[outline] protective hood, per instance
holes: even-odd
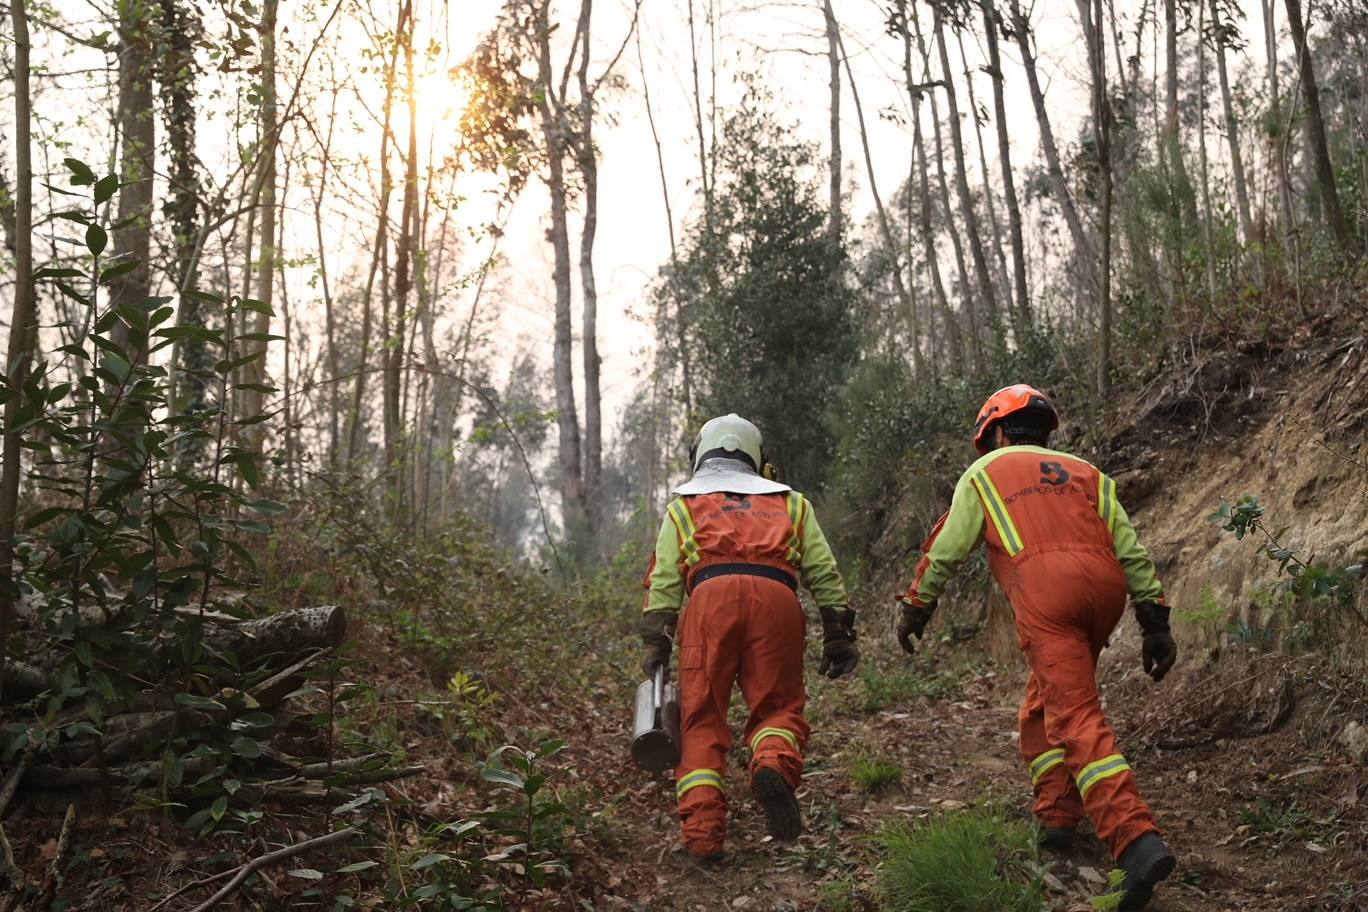
[[[760,476],[739,460],[715,457],[707,460],[700,466],[689,481],[675,488],[673,493],[682,496],[723,492],[739,494],[768,494],[783,493],[791,490],[790,486]]]

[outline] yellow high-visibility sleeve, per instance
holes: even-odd
[[[1115,553],[1123,569],[1132,600],[1136,603],[1155,603],[1164,604],[1164,594],[1154,563],[1147,551],[1140,543],[1136,531],[1123,507],[1113,496],[1112,508],[1114,513],[1113,542]]]
[[[818,608],[845,608],[848,604],[848,596],[834,555],[816,518],[811,503],[803,500],[803,515],[800,521],[801,556],[798,568],[803,586],[811,592]]]
[[[985,519],[982,502],[973,486],[972,477],[978,463],[962,476],[956,486],[950,509],[940,520],[923,546],[924,555],[918,564],[915,578],[908,591],[908,599],[915,604],[926,607],[933,607],[947,584],[956,574],[961,564],[984,539]]]
[[[654,566],[651,573],[649,591],[643,612],[660,611],[679,611],[683,601],[685,589],[685,581],[681,565],[682,556],[677,528],[667,513],[662,523],[655,547]]]

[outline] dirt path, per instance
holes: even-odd
[[[888,638],[868,636],[864,675],[835,683],[809,677],[810,713],[815,729],[802,793],[806,832],[796,844],[782,847],[765,839],[759,814],[746,799],[743,752],[734,748],[731,765],[731,856],[721,867],[702,868],[685,858],[672,812],[672,784],[663,778],[651,782],[624,762],[619,772],[631,795],[622,809],[624,864],[599,895],[599,908],[654,910],[854,910],[879,908],[874,870],[879,858],[869,838],[885,820],[953,812],[981,800],[998,800],[1024,817],[1031,797],[1016,745],[1016,707],[1025,674],[1019,661],[996,663],[980,654],[962,652],[906,663]],[[1252,910],[1349,912],[1368,908],[1368,773],[1332,741],[1346,720],[1368,712],[1352,681],[1285,660],[1228,663],[1155,686],[1139,672],[1138,644],[1122,634],[1102,662],[1104,693],[1127,754],[1139,772],[1141,786],[1180,857],[1180,870],[1150,907],[1157,912]],[[1111,859],[1090,833],[1072,853],[1046,855],[1051,910],[1092,910],[1089,898],[1102,892]],[[900,767],[889,791],[875,798],[856,782],[855,767],[872,755]]]

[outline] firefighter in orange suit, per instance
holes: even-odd
[[[1044,845],[1068,849],[1076,826],[1086,813],[1126,874],[1120,910],[1140,909],[1148,902],[1155,884],[1168,876],[1176,866],[1103,712],[1095,677],[1096,659],[1122,616],[1129,593],[1143,636],[1143,669],[1158,682],[1176,660],[1176,646],[1169,632],[1169,612],[1154,566],[1116,496],[1114,481],[1086,461],[1045,447],[1059,420],[1050,399],[1030,386],[1018,384],[996,392],[978,413],[974,442],[981,456],[958,481],[950,508],[931,532],[903,606],[897,637],[907,653],[914,651],[909,636],[920,638],[945,585],[980,541],[987,544],[990,568],[1013,607],[1018,640],[1031,672],[1019,718],[1021,751],[1032,781]]]
[[[692,479],[674,490],[645,583],[648,590],[639,630],[646,648],[643,668],[649,677],[670,659],[672,639],[678,639],[682,755],[676,771],[676,788],[685,848],[696,859],[714,861],[723,857],[727,812],[724,778],[727,753],[733,741],[726,717],[733,685],[738,682],[750,711],[743,735],[751,753],[750,787],[765,815],[769,834],[779,840],[795,840],[802,826],[796,796],[810,727],[804,715],[803,661],[806,619],[796,593],[800,583],[812,593],[823,621],[824,643],[820,672],[834,678],[852,671],[860,658],[855,642],[854,619],[837,565],[809,502],[799,493],[767,477],[761,434],[751,422],[731,413],[705,423],[690,451]],[[687,610],[677,615],[687,592]]]

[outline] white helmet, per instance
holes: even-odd
[[[738,460],[749,465],[752,470],[758,474],[763,471],[766,461],[761,433],[752,422],[732,413],[709,420],[701,429],[696,437],[690,450],[691,468],[696,472],[703,462],[712,457],[721,457]]]

